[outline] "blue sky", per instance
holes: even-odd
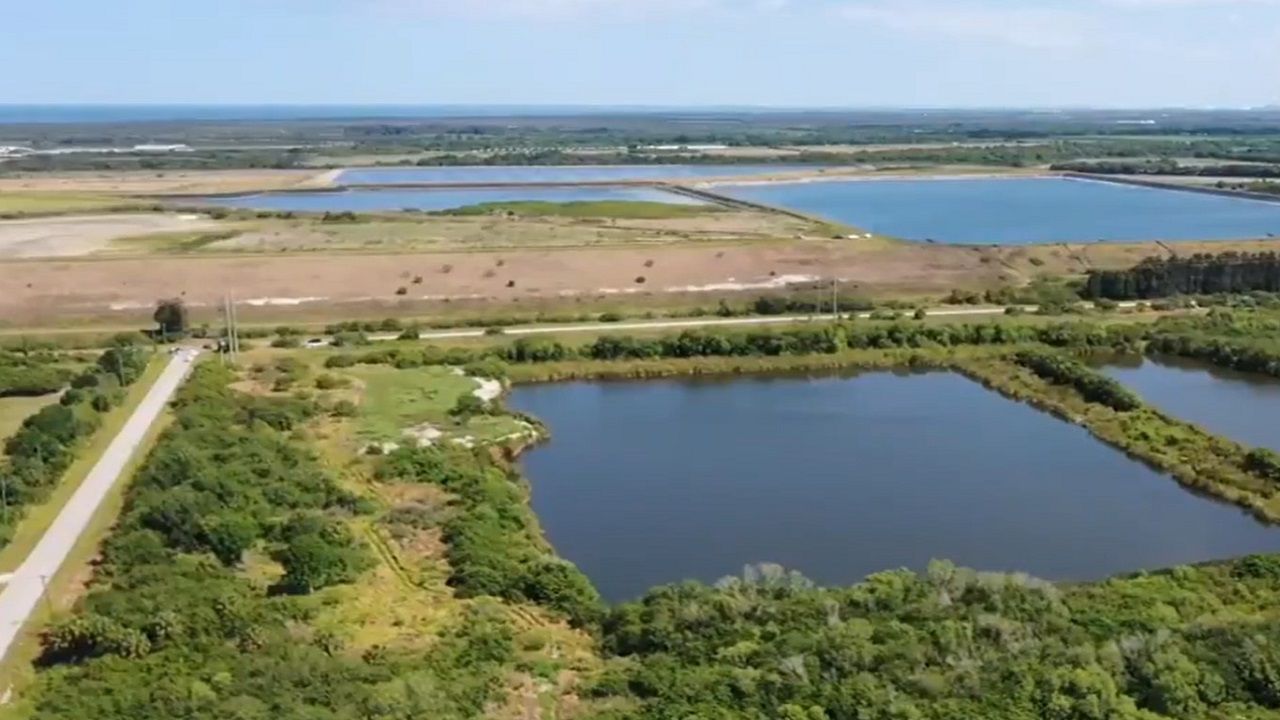
[[[1250,106],[1280,103],[1280,0],[113,0],[8,0],[0,18],[6,29],[0,50],[0,103],[152,102],[237,103],[574,104],[822,106]]]

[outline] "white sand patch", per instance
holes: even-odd
[[[498,444],[516,440],[532,440],[537,438],[538,434],[537,430],[530,424],[524,421],[520,421],[521,430],[489,440],[488,444]],[[475,447],[478,441],[474,436],[467,435],[455,438],[450,441],[453,443],[469,449]]]
[[[77,215],[0,221],[0,258],[74,257],[88,255],[110,249],[113,241],[123,238],[144,238],[149,235],[200,230],[217,230],[224,227],[212,219],[197,215],[178,215],[161,213],[143,214],[119,214],[106,215]]]
[[[415,442],[418,446],[423,447],[431,446],[437,441],[444,436],[444,432],[430,423],[423,423],[423,424],[409,428],[404,431],[405,436]]]
[[[697,293],[702,292],[718,292],[752,290],[783,289],[792,284],[815,282],[822,279],[818,276],[806,275],[781,275],[758,281],[748,282],[739,282],[734,278],[730,278],[727,282],[702,285],[674,286],[665,288],[666,292]]]
[[[148,303],[132,301],[112,303],[108,306],[111,311],[124,311],[146,309],[154,307],[154,303]]]
[[[600,288],[595,291],[600,294],[608,295],[625,294],[636,294],[642,291],[637,288],[628,288],[624,289],[612,288]]]
[[[308,303],[326,301],[328,297],[300,297],[296,298],[282,297],[266,297],[264,298],[257,298],[247,299],[239,302],[255,307],[274,306],[296,306]]]
[[[492,402],[502,395],[504,388],[503,383],[499,380],[480,378],[473,378],[478,382],[479,386],[473,393],[476,397],[485,402]]]
[[[476,377],[471,378],[477,382],[478,388],[472,392],[477,398],[487,403],[498,399],[502,394],[504,390],[504,384],[500,380]],[[464,376],[466,372],[461,368],[452,368],[453,375]]]
[[[482,300],[489,297],[483,294],[476,294],[449,295],[428,295],[420,296],[419,299],[425,301],[461,300]]]

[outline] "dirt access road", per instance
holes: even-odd
[[[0,593],[0,661],[4,658],[19,637],[23,628],[36,609],[50,579],[55,576],[88,527],[93,517],[115,485],[119,482],[128,463],[194,364],[198,351],[180,350],[175,354],[163,372],[80,486],[67,502],[34,549],[18,570],[9,577]]]

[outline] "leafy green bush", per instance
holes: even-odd
[[[536,602],[563,613],[577,625],[591,625],[599,619],[603,604],[593,586],[574,566],[554,557],[540,540],[535,520],[515,479],[480,456],[458,451],[435,448],[400,448],[384,457],[378,470],[379,478],[437,484],[457,497],[455,511],[443,524],[451,572],[450,583],[465,597],[488,595],[512,600]]]
[[[1137,410],[1142,407],[1142,401],[1137,395],[1117,381],[1089,368],[1078,362],[1053,353],[1033,350],[1018,352],[1014,358],[1017,363],[1029,369],[1037,375],[1058,385],[1067,385],[1073,387],[1087,400],[1100,403],[1122,412]]]

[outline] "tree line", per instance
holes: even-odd
[[[1038,376],[1055,384],[1070,386],[1080,393],[1087,401],[1100,403],[1120,412],[1132,411],[1142,407],[1142,401],[1136,394],[1117,381],[1077,361],[1056,353],[1037,350],[1023,350],[1014,355],[1014,362],[1030,370]]]
[[[3,442],[4,457],[0,459],[0,547],[8,544],[28,507],[43,502],[57,485],[73,462],[85,439],[94,433],[100,425],[102,415],[123,401],[126,388],[139,378],[149,362],[149,352],[138,345],[119,345],[104,352],[93,366],[71,380],[70,386],[56,404],[48,405],[27,418],[13,435]]]
[[[1023,576],[976,572],[935,561],[921,574],[900,570],[878,573],[851,587],[819,589],[795,574],[767,566],[711,586],[689,583],[653,589],[643,599],[612,609],[603,626],[602,643],[611,659],[607,669],[584,693],[600,704],[596,720],[639,720],[643,718],[749,718],[753,720],[1135,720],[1274,717],[1280,705],[1280,627],[1266,618],[1280,595],[1280,557],[1258,556],[1212,566],[1184,567],[1099,583],[1057,586]]]
[[[1269,165],[1253,163],[1239,163],[1183,164],[1172,158],[1150,160],[1082,160],[1054,163],[1049,168],[1054,171],[1125,175],[1161,175],[1215,177],[1275,178],[1280,178],[1280,165]]]
[[[1139,347],[1147,331],[1144,326],[1079,322],[1043,324],[1001,322],[929,324],[907,321],[887,322],[856,322],[778,330],[727,331],[723,330],[687,330],[677,334],[650,338],[608,333],[589,343],[574,344],[547,338],[524,337],[505,345],[483,348],[444,348],[433,346],[387,346],[354,353],[335,354],[326,359],[327,368],[349,367],[358,364],[385,364],[403,369],[443,364],[463,366],[491,358],[511,363],[538,363],[583,360],[615,361],[705,357],[737,357],[833,354],[852,349],[917,349],[974,346],[998,346],[1038,343],[1059,347],[1129,350]]]
[[[1087,299],[1128,300],[1162,298],[1177,295],[1207,295],[1212,294],[1280,291],[1280,254],[1273,251],[1253,253],[1229,252],[1213,254],[1203,253],[1165,258],[1147,258],[1128,270],[1090,270],[1083,294]]]

